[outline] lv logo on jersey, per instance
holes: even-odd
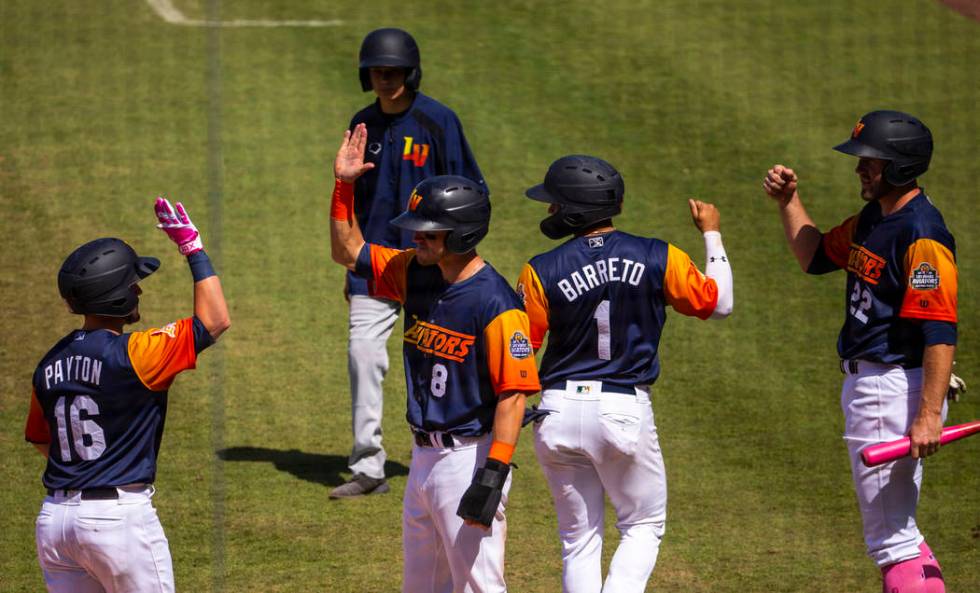
[[[416,319],[414,324],[405,332],[404,339],[406,343],[415,344],[418,350],[422,352],[458,362],[463,362],[475,341],[475,337],[457,332]]]
[[[404,136],[403,160],[412,161],[415,167],[422,167],[424,166],[430,151],[430,146],[427,144],[422,144],[414,143],[413,137]]]

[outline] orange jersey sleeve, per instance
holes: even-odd
[[[369,291],[371,296],[393,300],[403,303],[406,297],[407,275],[407,268],[415,254],[414,249],[404,250],[390,248],[370,243],[370,256],[372,275]]]
[[[714,312],[718,298],[718,288],[715,281],[701,273],[686,253],[672,245],[668,245],[668,251],[667,262],[663,286],[664,293],[668,304],[681,314],[706,319]]]
[[[182,371],[195,368],[197,355],[195,351],[193,318],[186,318],[165,326],[131,334],[128,344],[128,353],[132,366],[143,384],[152,391],[163,391],[168,389],[176,375]]]
[[[32,443],[42,444],[51,443],[50,430],[40,404],[37,398],[36,390],[32,389],[30,406],[25,429],[25,439]]]
[[[906,252],[904,267],[908,282],[899,316],[905,318],[957,322],[957,302],[958,272],[954,257],[951,251],[939,242],[929,239],[919,239],[910,246]]]
[[[825,256],[837,266],[843,269],[847,268],[850,251],[850,247],[858,220],[858,216],[856,215],[849,218],[823,235],[823,239],[822,244]]]
[[[518,280],[516,292],[523,301],[530,325],[530,338],[532,346],[535,350],[539,349],[549,328],[549,312],[548,301],[538,274],[528,262],[522,270]]]
[[[526,313],[517,309],[509,309],[496,317],[483,329],[490,380],[495,393],[522,392],[530,394],[541,390],[533,350],[529,337],[529,323]]]

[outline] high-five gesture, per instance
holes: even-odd
[[[198,230],[189,217],[181,202],[176,202],[176,209],[166,198],[158,197],[155,204],[155,212],[159,222],[157,227],[164,231],[172,241],[176,243],[181,254],[187,256],[203,249],[203,244]]]
[[[336,178],[347,183],[352,183],[365,172],[375,167],[371,162],[364,163],[364,158],[367,141],[367,130],[365,124],[361,123],[354,128],[353,132],[349,130],[345,131],[344,138],[336,157],[334,167],[334,173]]]

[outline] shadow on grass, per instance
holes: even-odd
[[[230,447],[217,451],[218,457],[225,461],[271,462],[280,471],[287,472],[303,480],[332,487],[342,484],[345,480],[342,474],[349,473],[347,456],[308,453],[295,449],[281,450],[258,447]],[[408,468],[400,463],[388,461],[385,466],[386,477],[408,475]]]

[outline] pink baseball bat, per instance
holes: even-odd
[[[871,467],[892,461],[910,455],[910,437],[904,438],[871,446],[864,449],[861,454],[863,462],[866,466]],[[940,445],[945,445],[976,433],[980,431],[980,419],[967,423],[943,428],[940,440]]]

